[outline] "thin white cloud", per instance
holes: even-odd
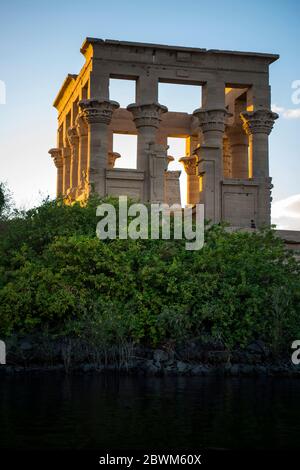
[[[300,108],[292,109],[287,109],[283,107],[278,106],[275,104],[273,104],[272,107],[272,111],[282,115],[285,119],[300,119]]]
[[[284,110],[284,108],[276,105],[277,104],[273,104],[272,107],[272,111],[276,113],[280,113],[279,114],[283,112]]]
[[[300,230],[300,193],[281,200],[277,201],[272,204],[272,223],[276,225],[278,229],[293,230]]]
[[[288,119],[299,119],[300,117],[300,108],[298,109],[288,109],[283,112],[283,116]]]

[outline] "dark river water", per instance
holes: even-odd
[[[212,448],[239,449],[243,448],[262,449],[296,449],[300,447],[300,379],[220,379],[198,378],[140,378],[109,376],[87,376],[64,377],[53,375],[37,376],[23,376],[0,379],[0,448],[31,449],[151,449]]]

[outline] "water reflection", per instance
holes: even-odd
[[[289,379],[220,379],[198,378],[140,378],[109,376],[83,376],[67,377],[45,375],[38,377],[16,377],[0,379],[0,448],[37,449],[67,449],[71,448],[94,449],[136,449],[263,448],[297,448],[300,437],[300,410],[298,404],[300,381]]]

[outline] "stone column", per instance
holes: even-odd
[[[70,174],[71,154],[71,150],[68,146],[64,146],[62,149],[63,170],[63,195],[66,196],[70,189]]]
[[[248,138],[243,128],[242,123],[240,116],[240,113],[246,110],[246,100],[240,98],[235,100],[234,105],[234,119],[232,125],[227,127],[226,134],[229,140],[232,164],[232,178],[236,178],[245,179],[249,178],[249,167],[248,144]]]
[[[108,131],[108,150],[109,152],[113,152],[113,129],[112,131],[111,126],[109,126]]]
[[[60,148],[53,148],[48,151],[51,156],[57,169],[57,182],[56,193],[57,197],[60,197],[63,193],[63,165],[62,152]]]
[[[156,138],[156,142],[159,144],[166,146],[168,145],[168,138],[167,134],[163,133],[159,128],[157,134]]]
[[[63,146],[63,141],[64,143],[63,136],[63,125],[60,125],[57,131],[57,148],[62,148]]]
[[[271,196],[270,192],[272,188],[271,181],[269,174],[269,149],[268,142],[269,136],[273,128],[275,120],[279,117],[277,114],[266,108],[260,108],[251,112],[242,112],[240,116],[243,122],[243,126],[246,133],[249,137],[250,153],[250,164],[252,168],[251,173],[252,179],[258,183],[258,205],[257,226],[260,227],[266,225],[270,225],[270,200]]]
[[[192,156],[194,153],[196,149],[200,144],[200,142],[199,135],[190,135],[186,138],[186,156]],[[200,134],[200,129],[198,133],[199,134]],[[196,119],[195,117],[194,119]]]
[[[168,111],[166,107],[154,102],[153,103],[143,104],[130,104],[127,108],[132,114],[138,132],[137,155],[137,169],[145,172],[144,183],[144,200],[149,201],[150,200],[149,159],[149,145],[156,142],[157,131],[160,124],[162,114]]]
[[[226,120],[231,114],[224,108],[213,108],[209,109],[196,109],[193,114],[198,119],[204,142],[195,152],[199,159],[199,175],[201,176],[202,188],[201,201],[205,206],[205,217],[213,223],[220,223],[222,214],[221,207],[221,183],[223,179],[223,138]]]
[[[81,112],[76,119],[76,123],[77,131],[79,138],[78,161],[78,187],[77,196],[79,196],[85,189],[87,175],[88,149],[88,127]]]
[[[185,171],[187,175],[187,204],[197,204],[199,201],[199,187],[198,164],[198,159],[196,154],[192,155],[183,157],[178,160],[184,165]]]
[[[168,166],[169,160],[167,153],[168,146],[155,143],[150,143],[148,153],[149,168],[150,186],[150,196],[149,200],[154,203],[160,203],[164,202],[165,192],[165,174]]]
[[[70,196],[71,194],[72,199],[76,200],[76,192],[78,188],[78,165],[79,143],[79,137],[77,131],[77,126],[73,126],[68,129],[67,134],[68,140],[71,150],[70,174],[70,185],[71,191]]]
[[[224,135],[226,119],[232,115],[225,108],[207,109],[200,109],[202,108],[194,110],[193,115],[198,118],[199,124],[203,137],[204,144],[214,146],[218,145],[222,148],[223,135]]]
[[[241,124],[236,124],[229,126],[226,133],[229,140],[231,155],[232,174],[232,178],[236,178],[247,179],[249,176],[248,149],[248,138],[243,129]]]
[[[264,177],[269,176],[269,155],[268,138],[273,128],[275,120],[279,117],[277,114],[267,109],[261,108],[255,111],[249,112],[242,112],[240,115],[243,123],[243,127],[246,133],[249,137],[250,153],[250,161],[252,168],[252,177]]]
[[[223,174],[224,178],[232,178],[232,157],[231,150],[229,142],[227,135],[224,135],[223,144]]]
[[[104,100],[90,99],[80,101],[79,104],[84,119],[88,126],[88,179],[90,190],[94,190],[96,192],[102,197],[106,195],[106,172],[108,156],[108,126],[111,122],[113,111],[120,106],[117,102],[109,100]]]

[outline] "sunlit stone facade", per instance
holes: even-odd
[[[186,137],[186,155],[181,155],[182,168],[187,174],[187,200],[189,204],[205,203],[205,217],[215,223],[226,221],[236,227],[258,227],[270,224],[271,179],[269,173],[268,139],[277,115],[270,110],[269,65],[278,59],[277,55],[191,48],[87,38],[81,49],[86,61],[78,75],[68,75],[54,102],[58,115],[57,146],[49,151],[57,168],[57,194],[65,197],[67,201],[85,200],[93,189],[101,196],[112,195],[126,195],[142,201],[180,203],[179,171],[170,171],[167,166],[172,159],[168,152],[167,137]],[[158,86],[160,82],[201,86],[202,94],[192,114],[168,111],[164,103],[158,103]],[[124,133],[137,135],[137,169],[115,168],[115,161],[122,161],[122,155],[113,151],[113,133]],[[109,95],[109,78],[134,80],[136,85],[136,102],[122,109]]]

